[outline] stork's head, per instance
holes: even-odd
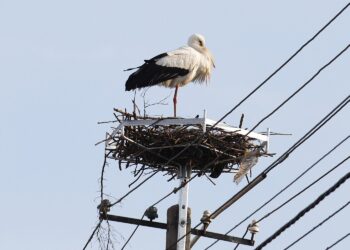
[[[205,44],[205,39],[203,35],[198,34],[194,34],[190,36],[188,40],[188,45],[193,48],[199,52],[203,54],[212,62],[212,66],[215,67],[214,60],[213,56]]]
[[[203,36],[199,34],[192,34],[188,40],[188,45],[193,48],[201,52],[205,46],[205,40],[204,36]]]

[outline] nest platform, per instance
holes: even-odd
[[[176,118],[172,117],[166,118],[137,117],[128,113],[119,111],[120,113],[116,116],[120,124],[113,129],[112,133],[107,135],[105,147],[107,157],[118,161],[120,169],[133,167],[135,176],[147,170],[156,171],[162,171],[174,177],[178,174],[179,170],[182,166],[190,167],[191,170],[200,174],[210,174],[210,177],[217,178],[221,173],[246,172],[256,163],[258,158],[267,154],[269,140],[268,136],[243,129],[230,126],[224,123],[219,123],[204,116],[203,118]]]

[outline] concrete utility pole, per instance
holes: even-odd
[[[185,235],[191,235],[186,233],[189,231],[186,229],[191,228],[191,226],[187,227],[187,222],[188,212],[187,214],[188,206],[188,191],[189,187],[188,183],[187,183],[190,178],[191,172],[191,167],[185,166],[179,168],[178,172],[178,176],[180,184],[183,187],[179,190],[178,213],[177,236],[177,249],[175,250],[189,250],[190,248],[186,246],[186,239],[190,237],[185,237]]]

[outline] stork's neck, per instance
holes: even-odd
[[[202,54],[205,54],[204,49],[205,48],[201,47],[198,45],[194,43],[190,44],[189,45],[189,46],[197,51]]]

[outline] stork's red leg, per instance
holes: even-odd
[[[174,117],[176,117],[176,109],[177,99],[178,85],[176,85],[175,89],[174,98],[173,96],[174,111]]]

